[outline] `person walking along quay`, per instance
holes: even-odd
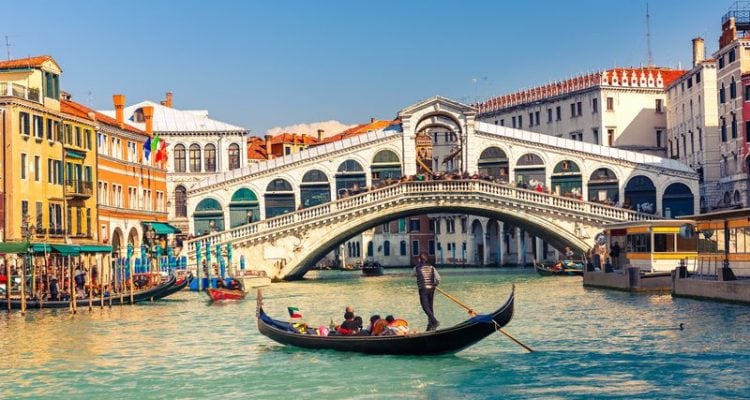
[[[436,330],[439,325],[439,321],[435,318],[433,308],[434,292],[440,281],[440,276],[436,268],[428,262],[428,253],[422,252],[418,263],[415,268],[417,283],[421,306],[428,318],[428,324],[426,330],[431,331]]]

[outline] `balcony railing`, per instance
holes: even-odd
[[[5,96],[22,98],[36,102],[40,102],[40,90],[37,88],[31,88],[24,86],[20,84],[9,82],[0,82],[0,96]]]
[[[75,180],[66,180],[66,194],[69,196],[81,196],[90,197],[93,192],[93,184],[91,181]]]

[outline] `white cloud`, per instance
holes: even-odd
[[[345,130],[355,126],[356,125],[347,125],[334,120],[333,120],[319,122],[297,124],[284,127],[275,127],[268,130],[265,134],[268,135],[276,135],[285,132],[303,134],[317,138],[317,133],[318,129],[324,130],[323,137],[335,135],[344,131]]]

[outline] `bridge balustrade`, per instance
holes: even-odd
[[[195,258],[195,242],[201,242],[203,250],[208,245],[224,244],[283,229],[308,223],[322,218],[326,218],[383,204],[398,198],[423,198],[423,194],[440,194],[445,193],[455,195],[487,194],[500,198],[509,199],[529,204],[544,205],[554,208],[586,214],[611,221],[635,221],[658,218],[653,215],[591,202],[549,194],[481,180],[438,180],[436,181],[407,181],[348,197],[338,199],[328,203],[263,220],[224,231],[200,237],[186,242],[188,257]]]

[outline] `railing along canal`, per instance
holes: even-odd
[[[499,199],[510,200],[527,204],[587,214],[615,221],[632,221],[658,219],[654,215],[642,213],[631,210],[545,193],[539,192],[481,180],[441,180],[437,181],[412,181],[402,182],[349,197],[338,199],[328,203],[245,225],[228,230],[199,237],[186,242],[188,257],[195,257],[195,242],[201,242],[204,246],[228,243],[240,239],[319,220],[354,211],[360,211],[365,207],[372,207],[393,200],[408,198],[423,198],[425,194],[434,194],[444,196],[453,196],[479,194],[491,195]]]

